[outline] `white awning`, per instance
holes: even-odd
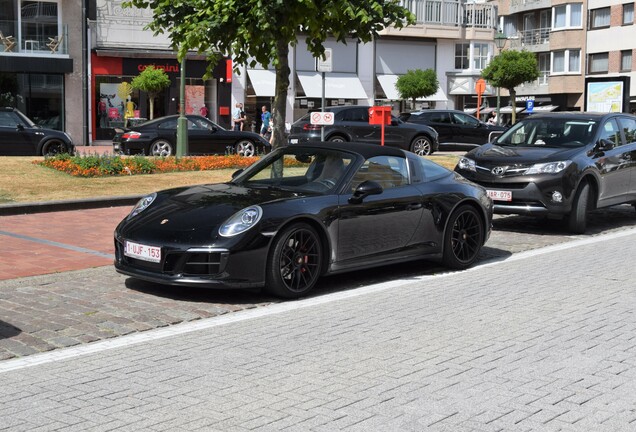
[[[511,114],[512,112],[512,106],[508,106],[504,107],[501,107],[500,109],[500,113],[507,114]],[[518,113],[526,108],[524,107],[517,107],[516,109],[516,113]]]
[[[325,76],[325,97],[331,99],[367,99],[367,96],[359,79],[356,74],[340,73],[327,73]],[[298,77],[305,93],[305,97],[312,98],[322,98],[322,74],[314,72],[297,72]]]
[[[558,108],[558,106],[550,105],[546,105],[542,106],[534,106],[532,112],[528,112],[526,109],[524,112],[530,114],[530,113],[545,112],[549,112],[553,111]]]
[[[403,98],[400,97],[395,85],[400,75],[384,74],[378,74],[377,77],[379,83],[386,96],[386,99],[393,100],[400,100]],[[439,86],[435,94],[425,98],[418,98],[417,101],[427,101],[431,102],[436,101],[446,101],[448,100],[443,90]]]
[[[276,78],[275,71],[254,69],[248,69],[247,73],[253,88],[256,96],[260,96],[271,97],[275,96],[275,86]]]

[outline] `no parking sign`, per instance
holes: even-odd
[[[331,112],[313,112],[310,116],[310,123],[314,125],[334,125],[334,114]]]

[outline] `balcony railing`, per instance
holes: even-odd
[[[42,32],[43,27],[28,28],[33,29],[33,33],[20,32],[16,21],[12,21],[0,20],[0,55],[68,55],[68,26],[63,24],[61,34],[50,34]]]
[[[416,17],[417,24],[448,26],[457,26],[483,28],[496,28],[497,20],[497,11],[496,6],[490,4],[478,3],[467,3],[466,0],[401,0],[400,5],[412,12]]]
[[[530,29],[524,30],[519,32],[519,38],[522,45],[538,45],[546,43],[549,41],[550,27],[540,28]]]

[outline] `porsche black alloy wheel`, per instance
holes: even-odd
[[[462,205],[451,215],[444,238],[444,246],[443,263],[448,267],[456,269],[465,269],[474,263],[478,257],[480,251],[483,244],[483,239],[484,231],[482,219],[476,210],[472,206],[466,205]]]
[[[297,298],[311,290],[316,283],[320,274],[322,262],[322,247],[318,233],[309,225],[304,223],[297,223],[288,227],[281,232],[275,241],[268,260],[266,288],[269,292],[277,296],[287,298]]]

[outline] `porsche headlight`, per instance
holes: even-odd
[[[541,174],[555,174],[560,172],[566,169],[573,161],[563,161],[551,162],[547,163],[535,164],[528,169],[524,174],[526,175]]]
[[[261,206],[254,205],[243,209],[236,213],[223,223],[219,229],[219,234],[224,237],[231,237],[242,233],[248,230],[257,224],[261,218],[263,213]]]
[[[156,192],[146,196],[139,200],[132,210],[128,216],[128,219],[130,219],[137,215],[149,207],[156,197]]]
[[[461,157],[457,165],[459,169],[476,172],[476,166],[475,161],[466,157]]]

